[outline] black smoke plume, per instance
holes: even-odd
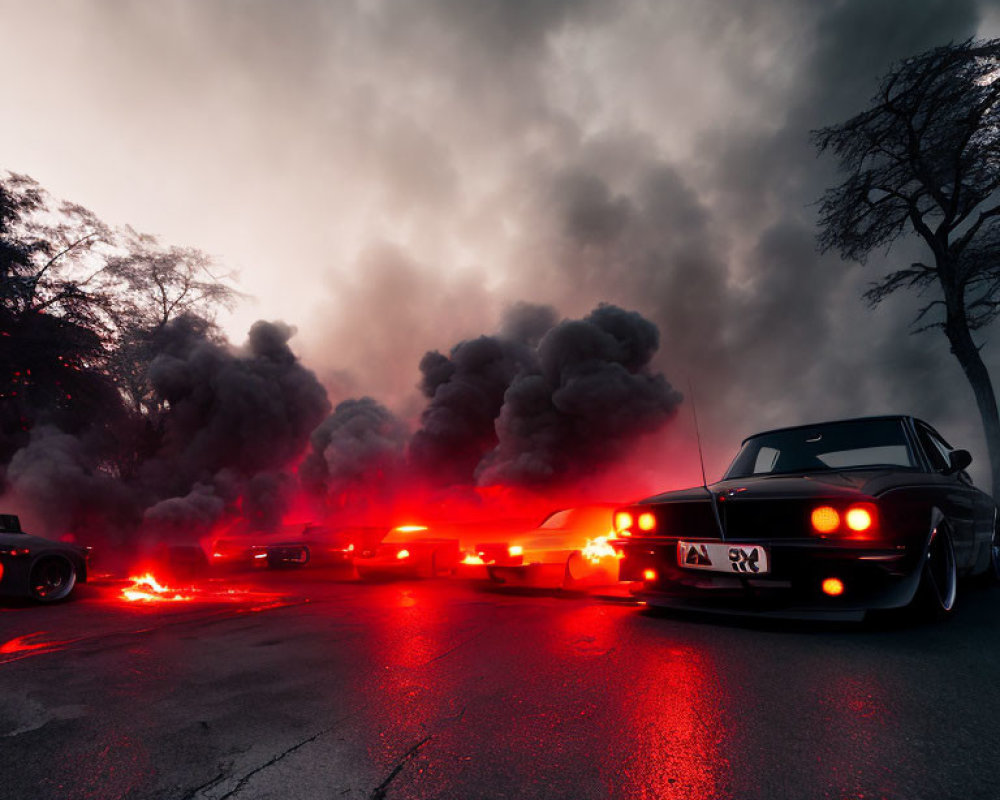
[[[518,375],[507,390],[496,425],[498,444],[480,463],[475,473],[480,484],[523,484],[556,483],[595,473],[615,462],[638,436],[657,430],[673,416],[682,399],[661,374],[652,374],[648,365],[658,346],[658,328],[639,314],[610,305],[601,305],[584,319],[565,321],[550,330],[538,344],[536,368]]]
[[[422,389],[430,400],[410,447],[410,461],[415,470],[443,482],[477,482],[481,484],[551,484],[565,481],[606,468],[640,435],[656,430],[670,419],[682,399],[661,374],[652,374],[649,364],[660,343],[657,327],[639,314],[603,304],[582,320],[557,321],[552,308],[519,303],[508,312],[499,335],[460,342],[447,357],[436,352],[428,353],[421,362]]]
[[[46,425],[33,429],[29,443],[12,456],[6,478],[13,492],[35,510],[43,530],[53,535],[77,531],[91,535],[108,530],[109,522],[122,537],[133,533],[141,523],[145,531],[165,538],[194,540],[227,515],[243,516],[255,527],[271,527],[279,521],[294,496],[294,481],[287,471],[304,451],[309,435],[330,409],[326,394],[312,372],[301,365],[287,345],[293,330],[283,323],[255,322],[242,349],[211,339],[197,319],[182,317],[167,323],[153,338],[148,376],[151,395],[160,411],[144,422],[145,429],[127,470],[101,460],[96,454],[103,449],[87,439]]]
[[[327,500],[332,508],[346,508],[351,502],[364,506],[386,499],[403,475],[408,432],[404,424],[387,409],[369,396],[341,402],[334,410],[311,434],[309,451],[299,469],[299,477],[306,490]]]

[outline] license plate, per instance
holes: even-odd
[[[677,558],[679,567],[750,576],[768,574],[769,570],[768,552],[764,546],[758,545],[679,541],[677,545]]]

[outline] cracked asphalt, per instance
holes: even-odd
[[[120,602],[116,584],[87,586],[76,601],[52,607],[0,604],[0,796],[1,800],[304,798],[358,799],[595,798],[897,798],[901,800],[997,798],[1000,730],[1000,589],[966,586],[956,618],[944,624],[918,625],[883,620],[864,626],[791,625],[647,613],[634,605],[588,595],[502,594],[454,580],[362,585],[342,574],[307,570],[297,573],[266,573],[237,579],[256,593],[150,606]]]

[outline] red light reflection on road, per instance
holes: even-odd
[[[0,664],[15,661],[33,655],[57,651],[62,649],[75,640],[58,641],[46,640],[44,638],[46,631],[37,632],[13,638],[0,645]]]
[[[666,645],[659,657],[640,661],[636,672],[629,675],[630,688],[627,706],[622,709],[624,724],[632,741],[631,747],[623,748],[624,757],[619,776],[622,797],[650,800],[669,797],[681,800],[710,800],[728,795],[729,760],[723,755],[727,731],[721,696],[722,685],[707,655],[690,645]]]
[[[827,676],[819,691],[818,706],[823,718],[822,735],[817,742],[821,757],[817,761],[829,773],[824,780],[834,791],[834,795],[842,800],[900,796],[893,777],[894,769],[902,756],[891,751],[896,739],[886,733],[895,728],[892,711],[886,702],[886,688],[878,677],[870,674]],[[873,786],[872,777],[880,775],[881,779]]]

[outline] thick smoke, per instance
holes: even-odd
[[[481,458],[496,443],[495,422],[503,405],[505,393],[517,375],[534,367],[535,354],[526,344],[492,335],[481,337],[455,345],[448,358],[436,352],[426,354],[421,363],[422,389],[430,401],[421,418],[421,427],[414,436],[410,446],[411,462],[417,471],[447,482],[468,482]]]
[[[405,448],[408,435],[405,425],[387,409],[370,397],[343,401],[311,434],[309,452],[299,468],[299,476],[304,488],[312,494],[323,496],[336,508],[343,508],[352,502],[366,506],[385,498],[402,478],[405,461]]]
[[[520,303],[509,309],[498,336],[485,336],[455,345],[449,358],[432,351],[421,360],[422,390],[430,399],[410,448],[411,465],[420,473],[445,482],[477,482],[481,484],[555,484],[608,467],[637,436],[656,430],[669,420],[681,399],[662,375],[652,375],[649,364],[659,344],[658,328],[639,314],[604,304],[583,319],[558,322],[553,308]]]
[[[658,346],[657,327],[637,313],[603,304],[582,320],[562,322],[547,333],[537,347],[537,369],[519,374],[508,389],[496,426],[499,441],[495,449],[480,463],[476,476],[481,483],[530,484],[562,481],[598,471],[614,462],[638,436],[657,430],[673,416],[682,399],[661,374],[651,374],[648,365]]]
[[[102,449],[90,440],[45,425],[34,429],[28,445],[13,455],[6,476],[13,492],[38,512],[43,531],[60,534],[78,530],[93,535],[111,526],[120,537],[142,525],[144,531],[159,537],[194,540],[227,515],[242,516],[254,527],[268,528],[278,523],[293,499],[297,483],[287,471],[302,454],[310,434],[330,408],[324,390],[311,371],[302,366],[286,344],[293,331],[282,323],[257,322],[252,328],[245,347],[238,349],[208,338],[200,321],[184,317],[168,323],[153,339],[149,376],[152,395],[161,410],[146,422],[147,430],[135,442],[129,470],[112,469],[96,455]]]

